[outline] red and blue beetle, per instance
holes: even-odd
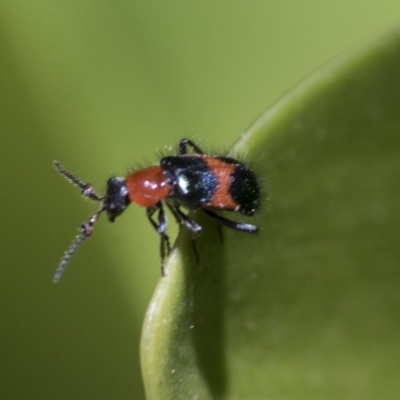
[[[220,224],[239,231],[255,234],[259,229],[251,224],[236,222],[222,216],[214,211],[234,211],[252,217],[260,205],[260,186],[256,175],[250,167],[231,157],[206,155],[191,139],[182,139],[179,143],[179,155],[162,157],[159,164],[129,173],[126,177],[111,177],[107,182],[107,188],[104,196],[99,196],[91,185],[82,181],[62,167],[58,162],[54,162],[55,168],[69,181],[81,189],[81,194],[88,199],[100,202],[100,207],[88,220],[81,225],[80,234],[64,255],[54,276],[54,283],[59,281],[71,256],[82,242],[92,234],[94,225],[101,213],[106,212],[110,223],[120,216],[131,202],[146,208],[148,219],[160,237],[161,273],[165,276],[164,261],[171,249],[169,238],[166,232],[167,220],[164,209],[164,205],[169,209],[179,224],[184,226],[192,232],[194,238],[202,233],[202,227],[180,208],[184,207],[188,211],[200,210]],[[192,150],[189,154],[188,149]]]

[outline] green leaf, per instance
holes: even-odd
[[[198,213],[198,220],[204,227],[204,235],[195,241],[201,259],[196,265],[188,233],[182,231],[167,266],[168,276],[161,280],[148,310],[142,337],[142,362],[147,398],[152,399],[345,399],[398,398],[400,361],[400,106],[400,32],[363,50],[334,62],[313,75],[281,100],[249,129],[236,146],[233,153],[241,153],[265,181],[265,200],[259,215],[250,221],[262,228],[260,236],[254,237],[225,229],[222,244],[215,224]]]

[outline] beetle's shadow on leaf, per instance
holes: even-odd
[[[184,263],[187,267],[185,273],[186,303],[190,311],[189,318],[191,337],[199,370],[208,386],[211,396],[216,399],[224,397],[227,386],[226,359],[225,350],[226,346],[225,339],[224,313],[226,297],[225,282],[225,262],[223,240],[223,234],[218,225],[207,217],[199,215],[196,219],[203,227],[203,236],[192,241],[198,254],[199,258],[197,263],[192,263],[196,256],[192,245],[182,246],[184,256],[188,261]]]

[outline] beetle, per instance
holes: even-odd
[[[254,234],[259,231],[255,225],[233,221],[220,215],[214,211],[234,211],[251,217],[258,210],[260,203],[260,186],[256,175],[250,167],[232,157],[206,155],[192,140],[184,138],[178,142],[178,155],[162,157],[159,164],[128,173],[126,177],[112,177],[108,179],[105,194],[101,196],[97,194],[92,185],[84,182],[68,171],[59,162],[54,161],[55,169],[70,182],[79,188],[83,197],[100,203],[100,207],[80,228],[80,233],[64,255],[56,271],[53,280],[56,284],[60,279],[69,260],[80,244],[93,233],[93,228],[101,213],[105,212],[110,222],[114,222],[116,218],[122,214],[131,202],[146,208],[147,218],[160,237],[161,274],[165,277],[164,261],[171,249],[170,241],[167,232],[167,220],[164,209],[164,205],[169,209],[179,225],[184,226],[196,237],[202,234],[202,227],[180,208],[190,211],[200,210],[220,224],[238,231]]]

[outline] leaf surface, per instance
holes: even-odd
[[[204,227],[204,235],[195,241],[201,260],[196,265],[188,233],[182,231],[167,266],[168,277],[161,279],[147,314],[142,337],[142,366],[148,399],[338,399],[372,399],[383,394],[386,400],[398,398],[400,383],[397,376],[400,369],[400,248],[399,244],[400,220],[400,34],[396,33],[358,52],[332,62],[294,89],[251,126],[236,145],[232,154],[241,154],[255,169],[264,183],[265,201],[258,216],[249,221],[261,227],[261,235],[254,237],[225,229],[222,244],[214,222],[197,212],[196,218]],[[238,215],[230,214],[233,219],[243,219]]]

